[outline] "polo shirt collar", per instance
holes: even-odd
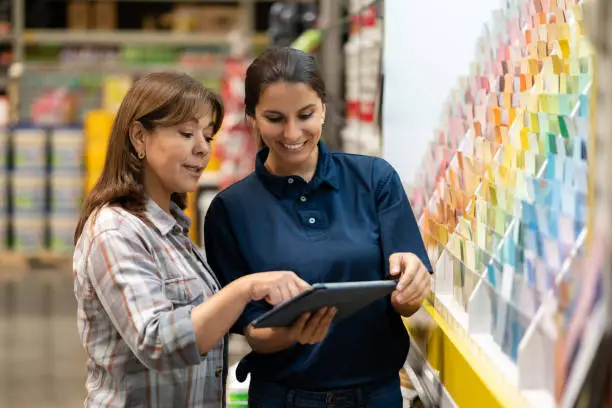
[[[170,205],[170,210],[171,214],[169,214],[162,209],[153,199],[148,198],[146,204],[145,210],[148,218],[155,227],[159,230],[162,235],[167,235],[176,226],[180,227],[184,232],[188,231],[191,225],[191,221],[179,207],[172,201]]]
[[[271,174],[264,165],[269,153],[269,148],[265,146],[258,153],[256,158],[255,173],[266,187],[277,197],[284,195],[286,191],[295,185],[294,180],[300,184],[307,184],[311,190],[313,190],[324,184],[329,186],[334,189],[338,189],[338,177],[336,165],[331,154],[323,142],[319,141],[318,145],[319,153],[316,171],[311,181],[307,183],[300,177],[295,175],[291,176],[279,176]]]

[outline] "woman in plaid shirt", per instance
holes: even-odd
[[[86,407],[224,407],[224,382],[226,370],[226,334],[250,301],[265,299],[275,305],[307,289],[308,284],[289,271],[269,272],[249,275],[222,289],[200,252],[188,237],[190,222],[182,210],[185,206],[185,193],[196,190],[199,178],[210,158],[210,144],[224,119],[221,98],[187,75],[175,73],[153,73],[138,80],[128,92],[116,115],[111,134],[104,168],[100,178],[87,198],[75,233],[74,288],[78,306],[78,326],[88,359],[88,367]],[[314,342],[325,336],[330,321],[321,319],[305,328]]]

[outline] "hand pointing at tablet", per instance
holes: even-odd
[[[250,281],[250,299],[256,301],[263,300],[272,305],[276,305],[284,302],[298,295],[312,286],[297,276],[294,272],[277,271],[275,272],[267,272],[248,275],[242,278]]]
[[[400,314],[407,317],[411,315],[421,307],[422,303],[427,296],[431,289],[431,276],[429,272],[417,256],[411,253],[395,253],[390,256],[390,272],[391,276],[398,279],[398,283],[396,289],[392,294],[391,300],[396,311]]]

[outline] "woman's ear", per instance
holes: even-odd
[[[146,154],[145,150],[146,144],[146,131],[140,122],[134,122],[129,129],[129,135],[130,141],[135,151],[137,156],[142,159]]]

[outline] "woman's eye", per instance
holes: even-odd
[[[209,143],[211,143],[214,139],[214,135],[204,135],[205,140]]]
[[[190,138],[193,137],[193,133],[191,132],[180,132],[181,135],[186,138]]]
[[[267,120],[272,123],[278,123],[282,121],[282,118],[280,117],[267,117]]]
[[[302,114],[298,117],[302,120],[306,120],[312,117],[313,115],[312,111],[311,113],[303,114]]]

